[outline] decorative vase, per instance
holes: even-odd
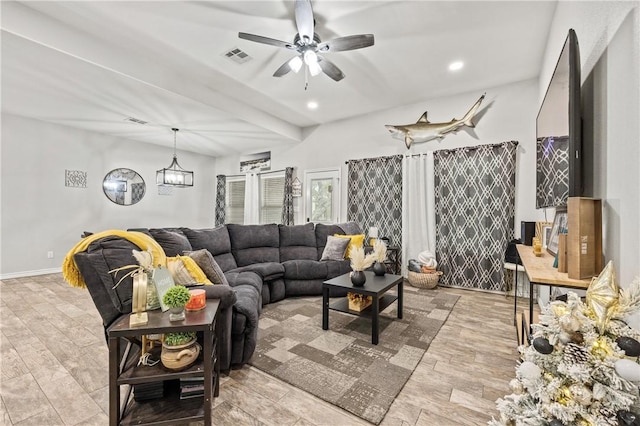
[[[383,262],[378,262],[376,261],[373,266],[373,271],[376,276],[384,276],[386,272],[386,267]]]
[[[366,276],[364,272],[365,271],[353,271],[351,274],[351,281],[354,286],[362,286],[365,284],[366,280]]]
[[[169,318],[170,321],[180,321],[185,319],[185,308],[186,307],[183,306],[179,307],[173,307],[169,309],[170,313]]]
[[[178,371],[188,367],[196,361],[201,350],[196,338],[185,344],[177,346],[169,346],[163,343],[161,353],[161,360],[163,365],[168,369]]]

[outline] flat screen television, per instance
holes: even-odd
[[[575,30],[570,29],[539,111],[536,122],[536,208],[559,207],[567,205],[568,197],[582,196],[582,188],[581,82],[579,48]]]

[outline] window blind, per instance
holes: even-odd
[[[226,223],[244,224],[244,219],[245,186],[245,180],[235,180],[231,181],[227,180],[227,186],[225,207],[226,209]]]
[[[282,211],[284,196],[285,176],[272,176],[274,177],[261,176],[260,181],[260,224],[278,223],[278,224],[282,222]]]

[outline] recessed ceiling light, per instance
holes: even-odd
[[[462,61],[454,61],[456,62],[452,62],[449,66],[449,70],[452,71],[457,71],[463,68],[464,64]]]
[[[314,110],[318,108],[318,103],[315,101],[309,101],[307,104],[307,108],[311,110]]]

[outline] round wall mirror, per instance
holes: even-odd
[[[119,168],[111,171],[106,175],[103,181],[103,190],[108,199],[117,204],[126,206],[135,204],[143,198],[146,190],[146,186],[143,178],[136,172],[127,168]]]

